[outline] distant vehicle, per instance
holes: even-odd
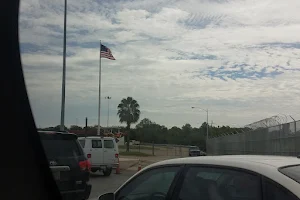
[[[206,153],[200,150],[199,147],[195,146],[190,146],[189,149],[189,156],[206,156]]]
[[[114,192],[101,195],[97,200],[146,200],[150,199],[155,200],[171,199],[188,200],[200,199],[207,200],[300,200],[300,159],[293,157],[269,156],[244,156],[207,156],[202,158],[194,157],[167,160],[155,163],[145,168],[138,172]]]
[[[140,145],[140,141],[132,140],[131,139],[129,144],[132,145]],[[126,144],[126,143],[125,142],[125,144]]]
[[[118,163],[119,152],[117,143],[116,142],[115,138],[111,137],[108,137],[92,136],[90,137],[82,137],[78,138],[79,141],[85,153],[91,164],[91,171],[94,172],[98,171],[102,171],[105,176],[109,176],[111,174],[112,170],[113,167],[117,167]]]
[[[91,185],[87,182],[89,182],[90,169],[90,163],[85,156],[83,150],[77,140],[77,136],[74,134],[62,132],[44,131],[39,131],[40,136],[49,164],[50,169],[52,170],[53,176],[62,195],[63,199],[68,199],[81,200],[88,199],[91,191]]]

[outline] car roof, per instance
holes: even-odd
[[[192,157],[172,159],[158,162],[153,165],[179,164],[181,163],[184,164],[200,164],[215,165],[219,165],[233,167],[240,167],[251,170],[258,167],[261,168],[272,168],[277,169],[281,167],[293,165],[300,165],[300,159],[296,157],[278,156],[272,156],[252,155],[226,155],[222,156],[214,156],[196,157]]]
[[[58,134],[67,135],[71,135],[75,137],[76,139],[77,137],[77,135],[73,133],[66,132],[56,131],[38,131],[38,133],[53,134]]]
[[[115,138],[111,137],[107,137],[95,136],[89,136],[87,137],[78,137],[78,139],[108,139],[112,140]]]

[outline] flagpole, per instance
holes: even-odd
[[[100,52],[99,67],[99,97],[98,102],[99,100],[98,105],[98,124],[97,135],[100,135],[100,117],[101,111],[100,113],[101,107],[101,39],[100,42]]]
[[[67,14],[67,0],[65,0],[64,11],[64,29],[63,46],[63,66],[62,83],[62,90],[61,107],[61,114],[60,127],[60,131],[64,131],[65,125],[64,127],[65,115],[65,96],[66,78],[66,32]]]

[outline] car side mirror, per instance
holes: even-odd
[[[107,193],[100,195],[98,199],[99,200],[114,200],[115,198],[115,197],[114,193]]]

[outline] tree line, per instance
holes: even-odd
[[[206,144],[206,137],[207,125],[204,121],[200,127],[193,127],[188,123],[180,127],[174,126],[170,128],[156,123],[147,118],[144,118],[133,128],[129,132],[128,140],[137,140],[143,143],[151,143],[153,142],[157,144],[169,144],[188,145],[192,145],[199,146],[200,149],[205,150]],[[219,136],[225,133],[231,134],[235,134],[243,131],[242,128],[234,128],[227,126],[209,126],[209,137],[214,137]],[[112,131],[112,133],[118,133],[118,131],[125,132],[128,130],[126,127],[119,126],[121,127],[115,127],[109,128],[109,131]],[[69,126],[71,127],[64,129],[71,132],[74,130],[85,130],[85,127],[74,125]],[[59,131],[60,126],[58,125],[54,127],[48,127],[40,130],[48,130]],[[87,127],[89,131],[92,130],[96,133],[97,129],[97,125],[92,126]]]
[[[201,149],[205,150],[205,144],[207,133],[207,123],[205,122],[199,127],[193,127],[188,123],[180,127],[174,126],[170,128],[156,123],[147,118],[145,118],[138,123],[135,127],[131,129],[131,125],[137,123],[139,119],[140,115],[139,105],[137,101],[131,97],[126,97],[128,98],[123,98],[117,108],[120,123],[125,123],[127,127],[113,127],[106,129],[113,133],[117,133],[119,131],[126,133],[125,140],[127,143],[127,151],[129,151],[129,140],[137,140],[143,143],[171,144],[186,145],[193,145],[197,146]],[[220,136],[225,133],[230,134],[235,134],[241,132],[243,132],[243,128],[235,128],[227,126],[208,126],[209,138],[213,137]],[[71,125],[69,128],[65,126],[65,130],[69,130],[70,132],[73,130],[82,130],[93,131],[97,132],[97,125],[94,126],[82,127],[75,125]],[[48,130],[59,131],[60,126],[58,125],[54,127],[48,127],[40,130]],[[105,131],[103,128],[100,130]]]

